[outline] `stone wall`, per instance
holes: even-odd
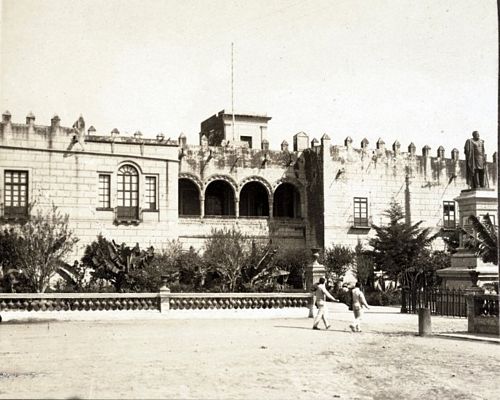
[[[117,136],[106,136],[86,135],[78,142],[72,129],[60,127],[57,118],[52,120],[52,126],[45,126],[3,123],[0,133],[0,213],[4,216],[4,170],[17,170],[28,171],[28,202],[34,205],[33,213],[40,209],[49,210],[54,204],[63,213],[69,214],[71,227],[80,240],[74,257],[81,256],[86,244],[90,243],[100,233],[111,239],[133,245],[138,242],[142,245],[153,245],[160,248],[166,240],[175,238],[177,230],[177,178],[178,174],[177,143],[150,139],[143,139],[138,135],[132,138],[124,138]],[[139,171],[139,221],[135,224],[126,225],[117,223],[115,217],[117,201],[117,170],[125,164],[134,166]],[[157,177],[157,211],[144,211],[144,179],[145,175]],[[110,196],[111,210],[98,210],[98,186],[100,173],[109,174],[111,178]]]
[[[323,150],[323,166],[322,170],[324,197],[324,238],[318,242],[328,247],[334,244],[355,246],[359,240],[365,243],[374,233],[374,229],[355,228],[353,218],[353,197],[368,198],[368,211],[369,223],[380,225],[388,222],[383,215],[393,198],[402,205],[409,220],[413,223],[423,220],[422,227],[431,227],[435,233],[443,227],[443,201],[452,201],[467,187],[465,179],[465,161],[458,160],[458,150],[452,149],[451,158],[445,158],[443,148],[439,148],[436,156],[431,156],[429,147],[424,147],[421,155],[417,155],[413,144],[409,145],[408,152],[401,152],[399,142],[394,143],[392,150],[387,150],[383,141],[379,140],[374,149],[368,147],[368,141],[363,141],[361,149],[352,148],[352,141],[348,137],[343,146],[331,146],[328,139],[324,141],[323,146],[330,151]],[[494,187],[497,180],[496,169],[494,163],[489,163],[490,186]],[[437,240],[433,246],[440,247],[441,243]],[[458,225],[458,210],[456,210],[456,221]]]
[[[188,145],[183,134],[178,142],[166,140],[160,135],[155,139],[146,139],[138,132],[132,137],[121,137],[117,129],[106,135],[97,135],[92,126],[80,137],[74,129],[61,126],[56,115],[49,126],[35,125],[35,117],[29,114],[25,124],[13,124],[9,113],[4,113],[0,130],[0,217],[3,213],[5,170],[26,170],[29,175],[29,202],[46,209],[53,204],[70,215],[71,225],[80,240],[78,253],[100,233],[116,241],[162,248],[170,239],[180,239],[186,247],[201,248],[213,229],[238,228],[250,238],[268,240],[292,247],[329,247],[336,243],[354,247],[359,240],[366,242],[374,233],[369,224],[385,224],[383,214],[393,198],[402,204],[410,222],[424,221],[422,226],[439,230],[443,222],[443,201],[453,201],[466,186],[464,161],[459,160],[459,151],[453,148],[449,159],[441,146],[434,157],[426,145],[418,156],[414,145],[410,144],[407,152],[402,152],[399,142],[394,143],[391,150],[386,149],[384,141],[379,140],[373,149],[365,139],[358,150],[348,137],[342,145],[332,145],[332,140],[324,134],[320,143],[315,139],[310,142],[304,131],[295,135],[296,151],[290,151],[287,142],[282,143],[281,150],[253,149],[243,146],[209,146],[206,140],[200,145]],[[140,219],[133,224],[116,223],[117,186],[117,171],[124,164],[133,165],[139,172]],[[234,193],[235,215],[207,216],[203,214],[206,189],[213,181],[224,181]],[[240,216],[238,206],[242,188],[253,181],[265,189],[270,207],[268,216]],[[178,181],[182,178],[191,181],[198,190],[201,212],[199,216],[179,217]],[[300,195],[296,215],[290,218],[273,215],[274,197],[281,184],[292,185]],[[111,175],[111,208],[107,211],[98,209],[98,173]],[[158,209],[151,212],[144,209],[144,179],[146,175],[157,177]],[[366,227],[354,226],[353,197],[367,198],[368,222]],[[497,179],[495,165],[489,163],[490,186],[495,187]]]

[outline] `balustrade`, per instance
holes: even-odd
[[[0,311],[78,311],[155,310],[163,312],[163,310],[217,310],[232,309],[236,310],[249,309],[278,309],[287,308],[310,307],[312,299],[312,294],[306,293],[171,293],[167,291],[160,291],[160,293],[94,293],[74,294],[64,293],[42,294],[12,294],[0,293]],[[167,308],[162,305],[167,302]]]

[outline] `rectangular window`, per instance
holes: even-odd
[[[4,218],[26,218],[28,215],[28,171],[18,171],[6,170],[4,173]]]
[[[106,174],[99,174],[99,178],[98,199],[98,209],[111,209],[110,196],[110,175]]]
[[[368,227],[368,199],[363,197],[354,197],[354,226],[363,227]]]
[[[443,204],[443,228],[455,229],[456,225],[456,221],[455,202],[453,201],[444,201]]]
[[[157,202],[156,177],[152,176],[146,176],[145,185],[145,194],[146,200],[145,209],[153,211],[157,210]]]

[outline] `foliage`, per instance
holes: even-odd
[[[442,229],[439,233],[439,235],[442,239],[445,244],[445,250],[451,254],[454,254],[457,250],[460,244],[460,239],[459,241],[460,233],[460,229],[446,230]]]
[[[473,234],[466,232],[465,233],[471,236],[473,248],[478,256],[485,262],[488,263],[498,264],[498,227],[493,224],[488,213],[483,220],[479,220],[476,216],[472,215],[469,217],[473,227]]]
[[[355,253],[348,247],[340,245],[335,245],[331,247],[326,249],[325,248],[324,261],[323,261],[326,271],[327,278],[331,280],[336,283],[340,281],[343,277],[347,271],[349,267],[355,260]]]
[[[354,259],[353,272],[356,278],[361,284],[363,288],[374,288],[375,275],[374,274],[374,265],[373,261],[370,256],[363,248],[361,241],[359,239],[354,251]]]
[[[295,248],[279,247],[274,259],[275,265],[281,270],[287,271],[289,274],[284,277],[284,283],[288,286],[295,289],[303,289],[305,286],[305,267],[310,261],[310,251],[302,248]]]
[[[151,247],[145,251],[140,249],[138,244],[132,248],[124,244],[118,245],[113,241],[110,242],[100,234],[97,239],[86,247],[82,262],[85,266],[92,269],[91,273],[92,281],[102,280],[108,282],[114,287],[117,292],[128,291],[141,291],[148,283],[149,277],[145,269],[152,260],[154,255],[154,249]]]
[[[177,240],[173,240],[168,242],[159,254],[155,254],[150,263],[144,267],[148,278],[144,290],[152,292],[157,291],[165,284],[173,291],[195,291],[199,290],[203,287],[206,275],[201,258],[198,252],[191,247],[187,252],[182,249],[182,244]]]
[[[245,265],[246,260],[248,256],[248,250],[245,245],[246,239],[242,233],[233,228],[230,230],[213,230],[210,238],[205,241],[203,258],[207,266],[209,271],[216,273],[220,277],[220,281],[223,291],[234,291],[237,287],[238,282],[241,278],[242,271]]]
[[[211,236],[205,243],[205,249],[202,259],[206,269],[205,289],[209,290],[232,291],[259,291],[282,290],[287,286],[287,280],[292,269],[297,267],[295,263],[286,264],[282,258],[283,254],[270,242],[264,243],[254,240],[250,242],[243,234],[234,229],[228,230],[213,230]]]
[[[430,236],[430,228],[420,229],[421,221],[412,225],[402,222],[405,216],[400,205],[394,201],[392,201],[389,209],[384,214],[388,217],[390,222],[387,226],[373,226],[376,232],[376,237],[370,239],[369,244],[373,249],[369,252],[373,259],[376,268],[382,271],[391,279],[395,281],[399,281],[404,285],[412,286],[415,282],[414,278],[419,272],[421,268],[419,261],[429,245],[430,245],[436,236]]]
[[[5,228],[0,233],[0,290],[3,292],[11,292],[15,291],[15,287],[18,282],[19,271],[17,268],[18,263],[15,250],[18,237],[17,232],[12,228],[9,229]]]
[[[367,302],[369,305],[376,306],[401,305],[401,291],[397,289],[391,289],[386,291],[374,290],[367,291],[364,293]]]
[[[23,290],[38,292],[45,292],[49,287],[50,281],[58,271],[66,256],[71,253],[78,239],[73,236],[73,232],[69,228],[69,215],[61,215],[55,206],[47,213],[39,211],[23,224],[9,230],[4,230],[1,238],[2,246],[2,267],[3,284],[7,284],[9,290],[14,290],[16,283],[22,282]]]
[[[61,276],[62,280],[57,282],[55,287],[55,291],[64,292],[88,292],[91,288],[88,281],[86,279],[88,268],[84,265],[75,260],[72,265],[62,262],[59,263],[58,274]]]

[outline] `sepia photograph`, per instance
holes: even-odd
[[[499,248],[499,3],[493,0],[0,0],[0,399],[451,399],[496,399],[500,397]]]

